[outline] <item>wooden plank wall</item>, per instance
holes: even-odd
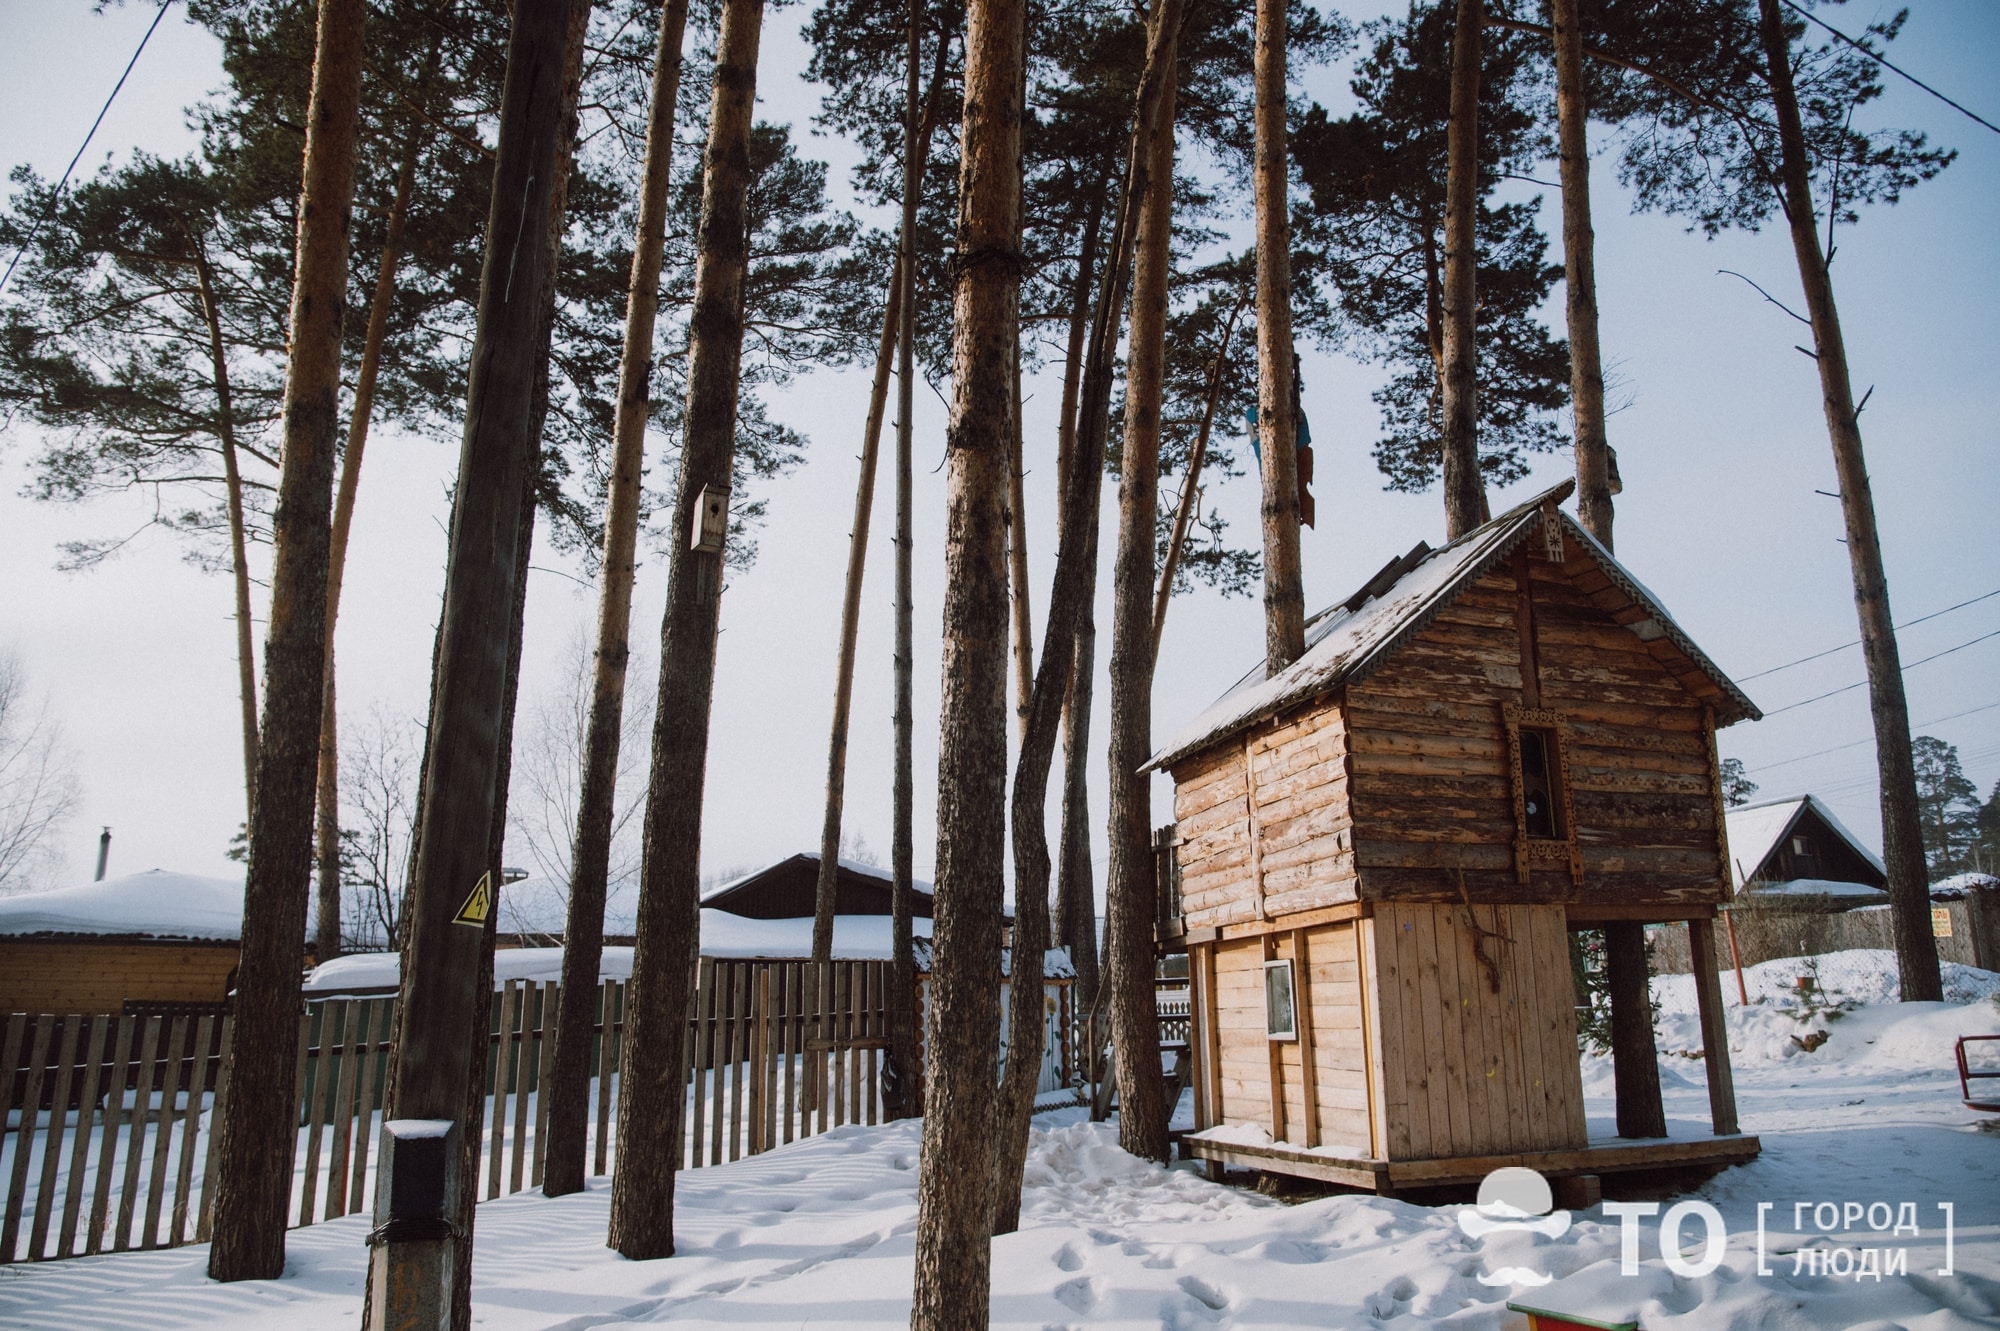
[[[1296,930],[1282,930],[1213,944],[1213,992],[1215,1042],[1220,1074],[1209,1083],[1220,1102],[1207,1112],[1217,1123],[1257,1125],[1294,1144],[1355,1146],[1366,1155],[1370,1144],[1368,1044],[1364,1036],[1364,1006],[1354,921]],[[1267,1037],[1263,970],[1266,959],[1287,959],[1295,962],[1295,981],[1306,1000],[1299,1012],[1301,1040],[1271,1042]],[[1272,1091],[1275,1084],[1282,1113],[1274,1115]]]
[[[1581,1148],[1587,1144],[1573,1010],[1566,924],[1562,907],[1542,905],[1475,906],[1398,902],[1380,904],[1366,923],[1378,972],[1370,996],[1379,999],[1386,1159],[1429,1159],[1518,1151]]]
[[[1539,864],[1525,887],[1514,878],[1512,784],[1501,706],[1524,701],[1517,585],[1511,562],[1481,578],[1372,676],[1347,688],[1345,707],[1353,772],[1354,832],[1362,898],[1371,899],[1683,906],[1721,901],[1716,828],[1701,700],[1661,661],[1657,643],[1644,643],[1598,602],[1622,595],[1573,544],[1563,564],[1542,558],[1538,541],[1529,567],[1541,706],[1569,717],[1572,808],[1584,866],[1583,884],[1575,886],[1564,863]]]
[[[1348,796],[1347,734],[1337,707],[1319,706],[1253,729],[1246,737],[1221,745],[1176,771],[1176,814],[1184,921],[1192,929],[1301,912],[1356,899],[1356,880]]]
[[[0,941],[0,1013],[122,1014],[125,999],[164,1003],[221,1003],[227,998],[229,973],[237,966],[240,950],[238,943],[99,942],[90,940],[13,938]]]

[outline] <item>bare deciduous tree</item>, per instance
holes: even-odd
[[[16,654],[0,654],[0,894],[31,891],[51,884],[64,864],[56,843],[79,798],[80,787],[58,723],[49,713],[46,701],[30,695],[25,671]]]

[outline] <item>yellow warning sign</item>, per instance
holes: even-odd
[[[453,918],[454,923],[483,928],[492,914],[493,894],[490,871],[481,877],[464,903]]]

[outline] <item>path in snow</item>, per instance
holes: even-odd
[[[1640,1304],[1648,1331],[1859,1327],[1934,1331],[2000,1326],[2000,1135],[1977,1127],[1947,1068],[1951,1034],[1962,1029],[2000,1029],[2000,1012],[1987,1005],[1867,1007],[1834,1023],[1830,1044],[1810,1055],[1746,1049],[1737,1076],[1745,1129],[1762,1134],[1765,1156],[1703,1187],[1732,1229],[1728,1256],[1711,1275],[1684,1280],[1661,1266],[1654,1222],[1644,1224],[1642,1274],[1616,1278],[1619,1226],[1593,1209],[1556,1240],[1517,1234],[1467,1239],[1452,1210],[1355,1195],[1287,1205],[1124,1155],[1111,1127],[1080,1122],[1079,1110],[1042,1115],[1029,1162],[1022,1232],[994,1244],[993,1323],[1029,1331],[1086,1326],[1171,1331],[1293,1326],[1523,1328],[1479,1274],[1514,1265],[1609,1284]],[[532,1192],[480,1206],[476,1324],[499,1331],[551,1331],[625,1325],[877,1327],[906,1325],[914,1246],[917,1125],[847,1128],[736,1164],[682,1173],[677,1189],[680,1256],[663,1262],[627,1263],[602,1247],[609,1195],[602,1179],[586,1194],[549,1201]],[[293,1232],[286,1278],[224,1287],[204,1279],[205,1247],[0,1269],[0,1325],[96,1331],[139,1326],[202,1331],[358,1327],[366,1218],[355,1217]],[[1908,1255],[1911,1276],[1876,1282],[1792,1273],[1793,1202],[1917,1202],[1926,1229]],[[1669,1116],[1699,1121],[1707,1107],[1700,1066],[1663,1041]],[[1956,1204],[1955,1275],[1932,1275],[1944,1258],[1934,1203]],[[1769,1278],[1754,1274],[1757,1203],[1772,1202]],[[1589,1068],[1587,1087],[1605,1086],[1605,1068]],[[1592,1116],[1610,1114],[1609,1100],[1594,1095]],[[1840,1235],[1854,1245],[1890,1239]]]

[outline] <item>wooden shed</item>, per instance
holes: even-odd
[[[1262,664],[1150,760],[1174,777],[1180,922],[1164,927],[1166,948],[1190,952],[1197,1130],[1186,1141],[1192,1156],[1383,1190],[1477,1180],[1501,1165],[1525,1165],[1552,1177],[1750,1159],[1759,1145],[1738,1132],[1713,952],[1713,916],[1731,888],[1714,731],[1759,713],[1620,564],[1559,507],[1565,484],[1437,550],[1421,544],[1307,624],[1305,655],[1268,679]],[[1698,963],[1713,1130],[1631,1142],[1585,1122],[1569,933],[1608,922],[1689,921]]]
[[[0,899],[0,1013],[108,1014],[223,1010],[239,963],[243,883],[155,870],[58,890]]]

